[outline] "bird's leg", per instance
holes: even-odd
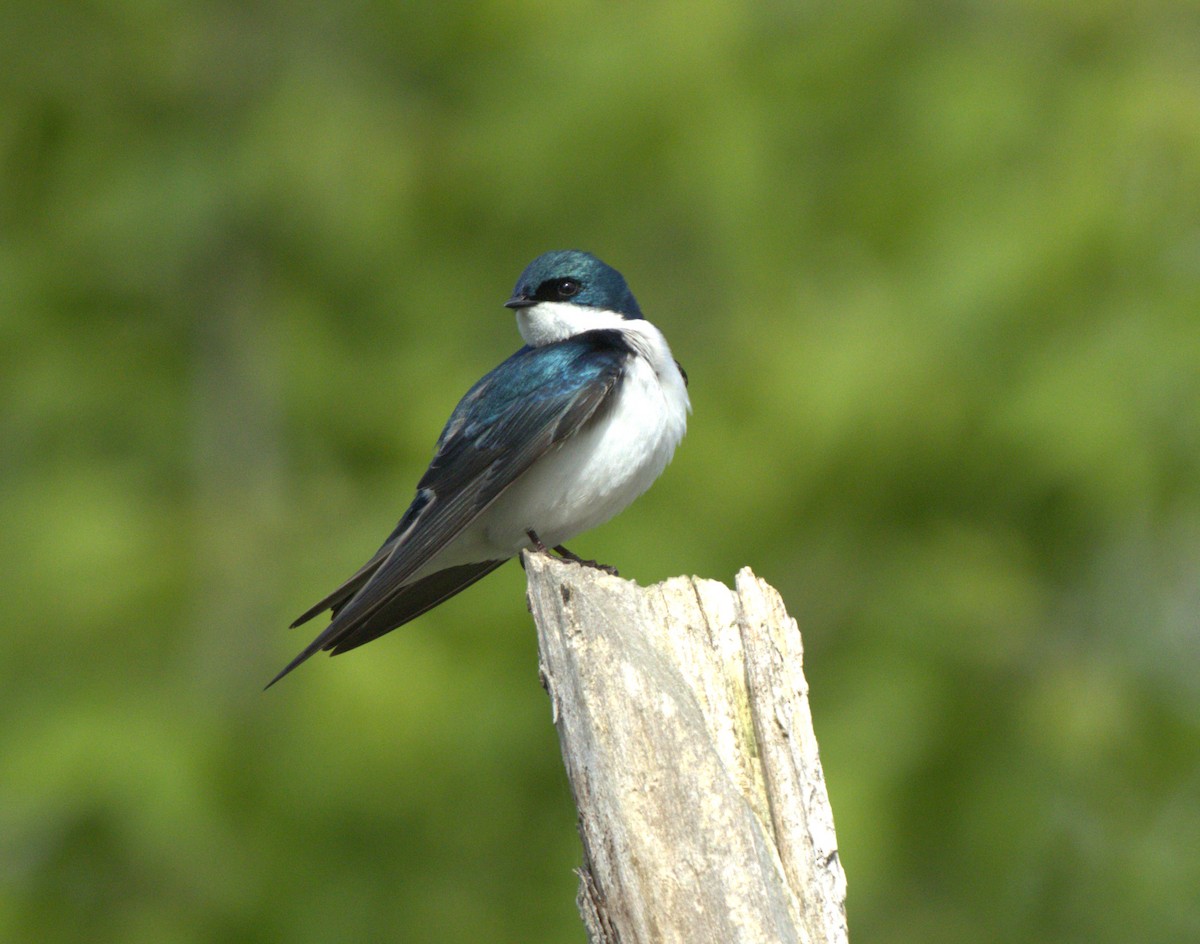
[[[602,564],[595,560],[585,560],[578,556],[562,545],[558,545],[553,548],[563,559],[585,566],[600,570],[612,576],[618,576],[618,572],[616,568],[610,565]]]
[[[525,531],[531,542],[535,551],[542,553],[549,553],[547,547],[541,540],[533,529],[528,529]],[[518,553],[518,560],[523,570],[525,569],[525,564],[524,557]]]

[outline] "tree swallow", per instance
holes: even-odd
[[[660,331],[647,321],[621,274],[589,253],[561,249],[540,255],[524,270],[506,307],[514,310],[524,346],[475,384],[456,406],[437,442],[434,458],[418,484],[415,498],[383,545],[354,575],[294,621],[295,627],[330,609],[332,622],[269,683],[269,687],[318,651],[346,652],[401,626],[473,584],[523,549],[553,547],[566,557],[586,564],[562,546],[563,542],[612,518],[643,493],[664,470],[685,432],[689,403],[686,377]]]

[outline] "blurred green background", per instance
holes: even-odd
[[[402,513],[448,411],[471,382],[520,345],[505,299],[523,265],[546,248],[586,247],[621,269],[691,375],[692,429],[662,481],[619,520],[574,543],[644,583],[687,572],[728,581],[746,563],[779,588],[803,630],[814,711],[848,879],[851,939],[863,943],[1200,941],[1200,9],[1193,3],[480,2],[460,4],[12,0],[0,36],[0,312],[5,630],[0,670],[0,940],[15,942],[582,942],[573,902],[579,841],[515,564],[386,640],[334,661],[318,658],[265,695],[259,689],[312,635],[283,627],[366,558]]]

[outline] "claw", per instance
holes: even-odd
[[[615,567],[601,563],[593,559],[584,559],[575,554],[562,545],[558,545],[553,549],[564,559],[581,565],[600,570],[612,576],[619,576],[618,571]]]

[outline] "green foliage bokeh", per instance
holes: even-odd
[[[387,639],[332,662],[319,658],[264,696],[259,688],[310,636],[282,627],[363,561],[399,517],[456,397],[520,343],[502,303],[524,263],[546,248],[586,247],[621,269],[691,375],[692,429],[664,478],[624,516],[576,543],[644,583],[687,571],[728,581],[746,563],[779,588],[803,630],[815,717],[849,882],[853,941],[1103,942],[1200,940],[1200,43],[1200,10],[1193,3],[717,3],[234,4],[10,3],[0,41],[0,333],[6,625],[0,694],[0,940],[49,942],[582,941],[573,900],[578,841],[515,564]]]

